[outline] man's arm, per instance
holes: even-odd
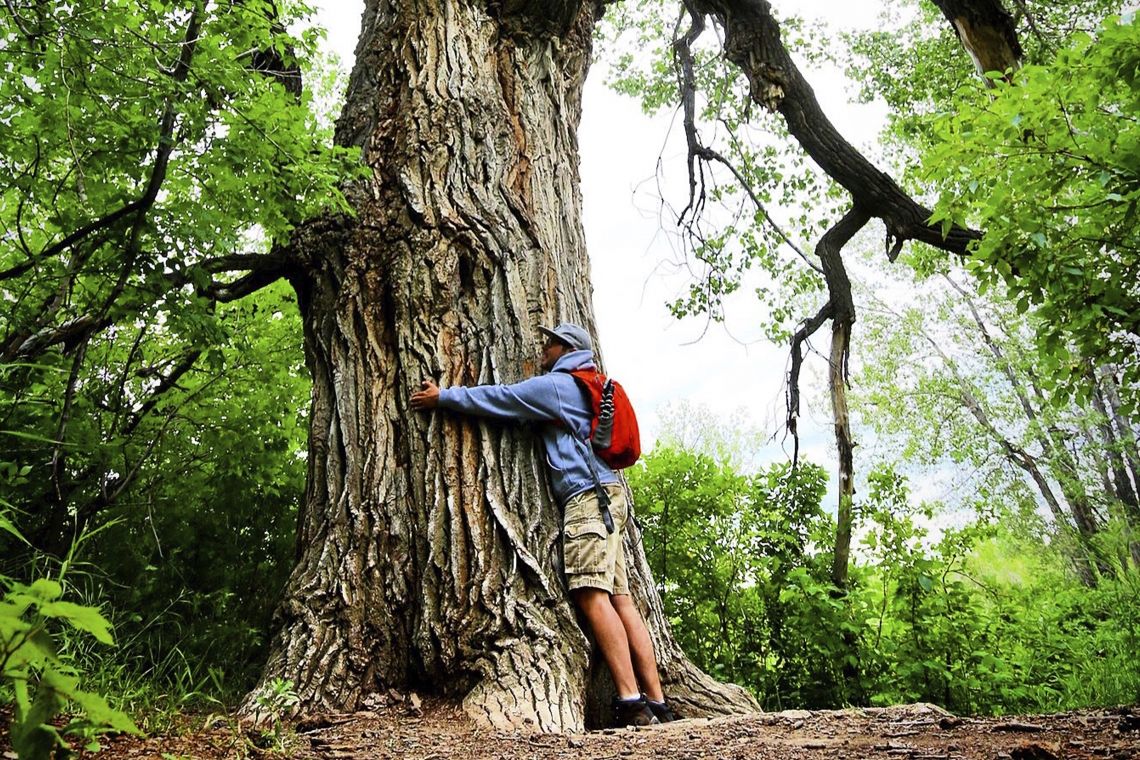
[[[421,390],[411,396],[412,409],[426,411],[439,407],[469,414],[506,419],[544,421],[561,419],[560,399],[556,380],[549,376],[540,376],[509,385],[458,386],[441,389],[429,378],[421,382]]]

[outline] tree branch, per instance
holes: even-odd
[[[1049,41],[1037,25],[1035,16],[1029,8],[1024,0],[1014,0],[1019,10],[1019,14],[1025,18],[1030,30],[1034,36],[1046,51],[1052,52],[1055,48]],[[1015,25],[1016,27],[1016,19],[1014,19]]]
[[[83,340],[73,358],[56,433],[51,462],[51,481],[57,508],[63,508],[63,489],[61,485],[66,459],[66,454],[64,450],[66,431],[70,420],[80,372],[84,363],[86,355],[87,342]]]
[[[938,7],[950,23],[963,47],[974,61],[979,76],[991,71],[1005,72],[1018,67],[1022,54],[1013,19],[1000,0],[931,0],[932,4]],[[993,86],[987,79],[987,85]]]
[[[783,45],[779,27],[766,0],[689,0],[695,10],[713,16],[725,32],[724,56],[739,67],[748,78],[753,101],[784,116],[790,133],[821,168],[852,195],[856,205],[885,223],[891,245],[888,256],[893,261],[906,240],[917,240],[954,254],[967,255],[971,243],[981,238],[981,232],[953,225],[945,236],[940,226],[928,223],[932,212],[912,199],[885,173],[879,170],[847,141],[827,118],[815,98],[814,93]]]
[[[793,336],[791,344],[791,359],[786,396],[787,426],[793,437],[794,442],[793,465],[798,461],[799,440],[798,435],[798,419],[800,411],[800,402],[799,379],[803,361],[802,346],[827,320],[831,319],[835,311],[830,299],[815,316],[804,321]]]
[[[30,31],[24,24],[22,18],[13,5],[11,0],[4,0],[5,5],[15,24],[21,33],[28,39],[34,39],[34,35]]]
[[[735,165],[719,152],[702,144],[696,126],[696,84],[691,47],[705,29],[704,16],[694,10],[686,3],[692,22],[688,32],[674,40],[673,46],[680,78],[679,87],[683,110],[683,126],[686,139],[689,185],[689,203],[677,217],[681,223],[691,210],[694,217],[698,215],[705,199],[703,169],[700,173],[701,181],[696,180],[700,161],[715,161],[726,167],[748,196],[769,227],[814,271],[823,274],[823,270],[789,237],[775,220],[759,197],[751,183]],[[701,189],[698,197],[698,184]]]
[[[105,316],[100,318],[93,314],[89,313],[71,319],[57,326],[44,328],[28,337],[12,350],[6,352],[2,357],[3,361],[27,360],[39,354],[48,347],[62,343],[76,343],[107,327],[113,321]]]
[[[207,286],[194,288],[197,294],[215,303],[228,303],[251,294],[288,275],[292,266],[289,248],[283,248],[271,254],[236,254],[215,258],[185,268],[168,276],[169,288],[176,288],[193,282],[193,270],[216,272],[250,270],[247,274],[233,282],[211,281]],[[46,327],[4,348],[0,355],[1,361],[26,360],[32,358],[53,345],[63,344],[72,345],[87,339],[106,328],[124,315],[109,316],[111,303],[106,301],[102,308],[73,318],[57,326]]]
[[[689,187],[689,202],[679,215],[679,221],[683,221],[690,210],[697,217],[704,201],[703,172],[699,201],[697,196],[699,160],[705,157],[705,149],[700,143],[695,124],[695,110],[696,86],[691,47],[705,29],[704,15],[694,11],[691,5],[686,1],[685,6],[689,14],[691,22],[688,31],[674,40],[673,49],[680,80],[678,84],[683,112],[683,127],[687,145],[687,163]]]
[[[173,369],[159,381],[147,400],[132,414],[131,419],[123,428],[121,432],[123,436],[130,435],[150,412],[154,409],[165,393],[176,387],[178,382],[185,374],[191,370],[203,352],[198,349],[187,353]]]

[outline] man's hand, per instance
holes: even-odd
[[[421,390],[412,394],[410,401],[412,408],[421,411],[425,411],[433,409],[438,406],[440,391],[434,381],[430,379],[424,379],[421,383]]]

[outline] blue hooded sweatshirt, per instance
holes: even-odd
[[[573,496],[594,487],[595,481],[585,456],[593,457],[599,479],[603,484],[617,482],[617,476],[596,454],[585,440],[589,434],[592,412],[585,395],[568,371],[596,368],[592,351],[578,350],[563,354],[549,373],[509,385],[458,386],[440,389],[439,407],[469,414],[501,419],[547,422],[560,421],[565,424],[545,424],[540,427],[554,495],[563,504]]]

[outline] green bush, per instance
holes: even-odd
[[[10,731],[10,743],[21,760],[66,756],[71,750],[70,738],[80,739],[88,749],[98,749],[96,736],[107,731],[137,733],[138,729],[127,715],[109,706],[105,698],[99,694],[79,688],[81,678],[74,664],[60,654],[61,646],[67,639],[85,634],[108,647],[114,644],[110,625],[95,607],[77,604],[63,599],[65,587],[58,581],[42,577],[26,585],[0,575],[0,587],[4,592],[0,602],[0,684],[10,691],[14,708]],[[0,527],[17,539],[22,538],[0,504]],[[61,715],[70,710],[78,711],[60,727]]]
[[[983,520],[943,531],[935,542],[924,528],[935,520],[934,506],[912,504],[906,479],[887,466],[874,471],[858,508],[865,535],[847,588],[841,593],[828,581],[834,526],[820,506],[825,484],[822,470],[812,465],[777,465],[748,478],[708,456],[661,447],[629,474],[650,564],[677,640],[698,665],[717,677],[742,684],[754,692],[766,708],[827,708],[855,704],[937,703],[958,714],[1045,712],[1140,701],[1140,573],[1124,559],[1092,589],[1073,575],[1068,559],[1055,549]],[[1126,557],[1123,547],[1106,547],[1103,556]]]

